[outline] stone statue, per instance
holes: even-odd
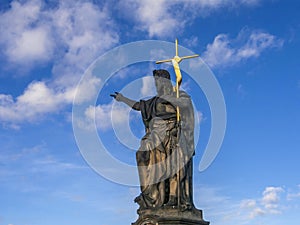
[[[140,208],[138,209],[139,219],[131,225],[165,225],[170,224],[177,225],[181,224],[192,225],[209,225],[209,222],[203,220],[202,210],[196,209],[193,202],[193,186],[192,182],[193,166],[192,158],[195,153],[194,144],[194,114],[192,102],[190,96],[185,92],[180,90],[180,85],[182,81],[182,77],[179,64],[182,60],[199,57],[198,54],[187,56],[179,57],[178,52],[178,41],[176,38],[175,43],[175,51],[176,55],[173,58],[157,61],[156,64],[171,62],[173,66],[176,77],[176,86],[173,88],[168,70],[154,70],[153,73],[157,95],[147,100],[136,101],[125,97],[120,93],[110,94],[118,101],[123,102],[135,110],[141,111],[146,133],[142,139],[138,150],[136,154],[140,184],[141,194],[135,198],[135,202],[139,204]]]
[[[139,218],[133,225],[167,225],[165,224],[209,225],[209,222],[203,220],[202,210],[196,209],[193,202],[193,186],[192,182],[193,166],[192,158],[194,154],[194,114],[192,102],[190,97],[185,91],[179,91],[178,81],[175,89],[171,82],[169,71],[165,70],[154,70],[153,73],[157,95],[147,100],[136,101],[125,97],[120,93],[111,94],[117,101],[125,103],[132,108],[141,112],[146,134],[142,138],[139,148],[136,153],[136,158],[139,174],[141,194],[135,198],[135,202],[140,206],[138,210]]]
[[[162,207],[179,207],[183,210],[194,208],[192,189],[192,157],[194,154],[194,115],[193,108],[190,96],[185,91],[180,91],[179,98],[177,98],[172,85],[169,72],[166,70],[154,70],[153,73],[157,95],[147,100],[134,101],[125,97],[121,94],[117,92],[111,95],[118,101],[123,102],[135,110],[141,111],[142,117],[145,127],[146,133],[141,142],[140,147],[136,153],[136,157],[138,168],[140,182],[141,194],[134,199],[140,206],[139,210],[152,209],[156,209]],[[178,105],[180,112],[180,124],[176,118],[176,109]]]

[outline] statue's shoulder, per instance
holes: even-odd
[[[140,102],[151,102],[158,98],[157,96],[152,96],[154,97],[143,99],[141,99]]]
[[[140,106],[143,107],[144,106],[149,107],[149,106],[154,104],[156,101],[158,97],[156,96],[146,99],[141,99],[140,102]]]
[[[180,90],[179,95],[181,97],[187,98],[191,98],[191,96],[186,92],[182,90]]]

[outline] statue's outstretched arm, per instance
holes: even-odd
[[[121,93],[115,92],[115,94],[111,94],[109,95],[118,101],[121,102],[123,102],[135,110],[140,111],[140,102],[138,102],[134,100],[132,100],[122,95]]]

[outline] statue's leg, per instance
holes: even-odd
[[[165,205],[170,206],[176,206],[177,204],[177,185],[178,187],[177,183],[178,183],[176,174],[172,176],[169,180],[169,199],[167,204]]]
[[[188,186],[188,187],[189,192],[188,190],[189,195],[188,193],[189,200],[191,204],[192,207],[194,207],[193,198],[193,159],[191,158],[189,162],[189,169],[188,171],[189,175],[189,179],[187,181],[189,185]]]
[[[168,157],[167,161],[167,165],[169,182],[169,193],[167,206],[174,206],[178,205],[178,179],[177,175],[178,167],[178,160],[177,141],[177,137],[173,134],[177,134],[177,130],[173,129],[172,131],[173,135],[170,135],[167,150],[168,148],[168,153],[167,157]]]
[[[152,135],[147,137],[142,140],[140,149],[136,152],[136,158],[138,166],[139,177],[140,181],[141,195],[136,198],[136,202],[141,206],[145,205],[146,208],[151,207],[155,207],[162,206],[165,200],[165,186],[163,177],[164,173],[163,161],[165,157],[163,153],[153,147],[153,139]]]
[[[160,181],[162,182],[158,183],[158,187],[159,197],[156,202],[156,206],[160,207],[161,206],[164,204],[165,200],[165,192],[166,190],[165,185],[165,181]]]
[[[136,160],[138,168],[138,172],[139,176],[141,193],[138,197],[135,198],[135,202],[137,202],[140,206],[140,208],[147,208],[152,205],[148,200],[144,194],[148,192],[149,192],[149,169],[150,157],[149,144],[147,140],[149,136],[147,134],[141,141],[141,145],[140,147],[136,153]]]
[[[139,177],[140,181],[141,191],[143,192],[147,185],[148,169],[147,160],[149,152],[144,151],[142,150],[138,150],[136,153],[136,161],[137,161]]]
[[[184,209],[188,209],[193,207],[193,202],[192,195],[193,197],[192,182],[192,160],[189,160],[187,164],[185,166],[185,174],[183,174],[183,180],[181,181],[182,189],[182,194],[181,198],[182,202],[182,206]]]

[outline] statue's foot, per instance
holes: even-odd
[[[169,201],[164,205],[166,206],[170,206],[168,207],[173,206],[177,206],[177,197],[173,196],[170,196]]]

